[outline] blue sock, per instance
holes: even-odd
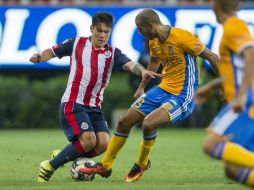
[[[58,155],[51,160],[50,161],[51,166],[56,170],[57,169],[62,166],[66,163],[70,161],[73,161],[80,157],[82,157],[84,153],[84,150],[83,152],[78,144],[80,144],[79,141],[75,141],[77,142],[71,143],[64,148]]]

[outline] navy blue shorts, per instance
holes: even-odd
[[[84,132],[92,132],[96,133],[101,132],[105,132],[109,134],[109,129],[103,113],[101,109],[100,108],[92,107],[86,107],[80,104],[71,102],[67,102],[69,103],[62,103],[60,107],[60,118],[61,126],[63,129],[66,136],[70,142],[76,141],[80,135]]]

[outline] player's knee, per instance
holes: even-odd
[[[230,166],[225,166],[224,168],[224,172],[227,177],[231,179],[235,180],[237,175],[236,170],[235,171],[234,167]]]
[[[108,142],[101,142],[98,147],[98,152],[97,150],[98,154],[102,154],[103,153],[107,150],[108,144]]]
[[[205,138],[203,145],[203,149],[205,153],[211,156],[213,156],[213,153],[217,147],[218,144],[223,143],[223,141],[222,137],[214,133],[208,133],[208,134]]]
[[[131,127],[129,120],[124,114],[123,116],[121,116],[118,122],[116,130],[121,133],[125,133],[129,131]]]
[[[94,133],[90,132],[88,133],[82,133],[81,137],[79,138],[81,145],[86,152],[92,150],[96,145],[96,137]]]
[[[204,142],[203,143],[203,150],[206,154],[211,155],[216,144],[214,141],[213,137],[211,135],[207,135],[205,138]]]
[[[142,124],[142,127],[144,134],[148,133],[149,134],[155,130],[155,128],[153,124],[152,123],[149,118],[145,117]]]

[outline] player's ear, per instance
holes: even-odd
[[[94,29],[93,25],[90,25],[90,30],[92,34],[93,32],[93,27]]]
[[[156,24],[154,23],[148,23],[149,30],[150,29],[151,29],[155,28]]]

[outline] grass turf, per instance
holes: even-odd
[[[152,189],[167,190],[235,190],[247,189],[243,186],[235,183],[225,178],[223,174],[223,166],[221,162],[213,160],[203,154],[201,150],[201,146],[204,135],[203,130],[195,129],[177,129],[171,130],[163,129],[158,132],[157,141],[151,155],[152,167],[144,175],[140,181],[135,183],[127,184],[123,182],[123,177],[129,170],[136,159],[141,135],[141,131],[137,130],[133,130],[127,143],[116,159],[111,177],[107,179],[97,176],[93,182],[77,182],[71,179],[69,170],[70,168],[70,163],[56,171],[49,183],[36,183],[38,165],[43,160],[48,159],[53,149],[62,148],[68,143],[62,131],[60,130],[0,130],[0,190],[35,190],[39,189],[44,190],[48,189],[61,190],[84,189],[101,190],[113,190],[118,189],[125,190],[148,190]],[[101,157],[93,159],[98,162]]]

